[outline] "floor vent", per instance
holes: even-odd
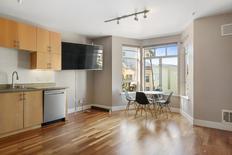
[[[228,110],[222,110],[222,122],[227,123],[232,123],[232,111]]]
[[[232,23],[230,24],[221,25],[221,35],[224,36],[232,35]]]

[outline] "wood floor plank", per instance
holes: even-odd
[[[85,155],[152,155],[156,154],[161,155],[225,155],[232,155],[232,133],[230,132],[207,128],[191,126],[185,118],[180,115],[175,113],[170,114],[168,119],[164,115],[156,119],[150,115],[146,120],[145,116],[140,116],[134,117],[135,111],[131,111],[127,114],[123,112],[114,112],[110,115],[106,112],[92,110],[91,112],[70,114],[66,122],[61,122],[41,128],[0,139],[0,155],[11,154],[30,154],[47,155],[47,154],[62,155],[76,154]]]

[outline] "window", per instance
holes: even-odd
[[[145,76],[145,81],[148,82],[150,81],[149,76]]]
[[[139,82],[139,59],[140,55],[139,52],[139,48],[135,47],[131,47],[123,46],[122,51],[122,90],[127,91],[136,91],[138,88]]]
[[[144,86],[145,90],[147,90],[148,86],[150,90],[161,89],[166,92],[170,92],[172,91],[176,94],[178,94],[178,49],[176,44],[170,44],[172,45],[167,45],[156,47],[154,47],[144,48],[144,80],[145,78]],[[149,83],[147,81],[147,75],[151,79]]]

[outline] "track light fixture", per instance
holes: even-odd
[[[130,14],[125,15],[111,19],[105,21],[103,21],[107,23],[108,22],[117,21],[117,24],[119,24],[119,21],[122,19],[128,18],[129,17],[134,16],[134,20],[137,21],[138,21],[138,15],[143,14],[143,17],[146,18],[147,18],[147,13],[150,11],[145,9],[144,11],[137,12]]]
[[[144,12],[144,16],[142,17],[147,18],[146,12]]]

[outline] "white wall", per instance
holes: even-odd
[[[12,79],[11,76],[13,71],[17,71],[19,75],[19,80],[15,82],[18,83],[50,83],[55,82],[55,72],[53,71],[35,70],[31,70],[30,67],[30,53],[28,52],[24,52],[13,49],[5,48],[0,47],[0,84],[10,84]]]
[[[76,104],[76,108],[80,106],[80,100],[86,100],[86,104],[92,104],[93,88],[93,72],[95,71],[77,70],[61,70],[63,71],[59,71],[55,72],[55,81],[58,87],[59,86],[65,86],[69,87],[67,90],[67,97],[68,107],[69,112],[71,112],[75,110],[75,106]],[[88,44],[91,42],[84,36],[80,35],[66,32],[61,32],[62,37],[62,41],[66,42],[79,43],[84,44]]]

